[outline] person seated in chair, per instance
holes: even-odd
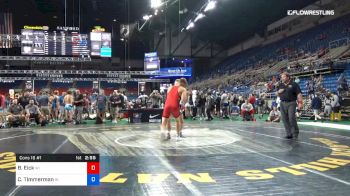
[[[14,99],[12,104],[10,106],[8,110],[8,112],[11,114],[8,117],[8,122],[10,127],[11,127],[15,125],[24,125],[25,121],[25,117],[23,113],[24,111],[23,107],[19,104],[17,99]]]
[[[280,110],[279,112],[276,106],[274,106],[272,111],[271,111],[267,120],[265,121],[270,122],[275,122],[279,123],[280,121],[281,115]]]
[[[231,115],[238,115],[238,117],[240,113],[240,109],[239,106],[235,105],[233,105],[231,109]]]
[[[241,108],[243,121],[247,120],[254,120],[254,112],[253,105],[250,103],[249,102],[247,98],[245,101],[246,102],[242,104]],[[247,118],[246,114],[249,113],[250,117],[250,118],[251,119],[247,119],[249,118],[249,115],[248,118]]]
[[[33,119],[34,119],[37,124],[41,124],[42,120],[42,115],[38,106],[34,104],[34,100],[32,99],[31,99],[25,109],[26,111],[26,118],[28,123],[30,123],[30,120]]]

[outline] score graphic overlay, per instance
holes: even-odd
[[[16,154],[16,186],[98,186],[100,182],[100,171],[99,154]]]

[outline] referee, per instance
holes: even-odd
[[[285,72],[280,75],[282,76],[281,77],[282,83],[279,84],[277,93],[280,98],[281,102],[280,104],[281,116],[286,132],[286,139],[296,139],[298,138],[299,130],[296,119],[296,113],[297,101],[299,102],[297,103],[302,103],[302,96],[300,88],[298,84],[292,81],[289,74]],[[298,109],[302,108],[302,104],[298,104]]]

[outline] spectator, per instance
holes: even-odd
[[[257,99],[256,103],[258,111],[259,119],[262,119],[264,114],[264,108],[265,102],[263,94],[262,96],[261,94],[260,98]]]
[[[242,104],[241,108],[243,121],[247,120],[246,115],[248,113],[249,113],[251,121],[252,120],[254,120],[254,109],[252,104],[250,102],[249,104],[248,98],[245,102],[245,103]]]
[[[197,109],[198,107],[198,114],[200,118],[200,120],[204,119],[206,115],[205,109],[206,107],[206,98],[205,93],[201,91],[198,96],[199,97],[198,104]]]
[[[337,81],[337,85],[338,95],[342,95],[342,93],[349,90],[349,89],[346,78],[345,77],[344,73],[340,74],[340,75]]]
[[[327,94],[325,98],[324,103],[325,108],[324,109],[324,117],[326,117],[330,118],[331,112],[332,112],[332,108],[331,103],[332,103],[331,94]]]
[[[50,115],[51,111],[50,113],[49,102],[49,97],[46,92],[42,92],[41,91],[40,96],[37,97],[37,102],[40,108],[42,114],[45,119],[50,120]]]
[[[221,112],[221,106],[220,108],[221,104],[221,97],[219,92],[216,92],[215,105],[215,114],[216,116],[220,116]]]
[[[253,108],[255,108],[256,98],[254,94],[250,94],[249,97],[248,101],[251,105],[252,103]]]
[[[81,124],[82,122],[83,116],[82,118],[83,113],[84,99],[83,93],[82,95],[80,92],[80,90],[76,90],[76,95],[74,100],[75,110],[75,116],[76,124]]]
[[[119,92],[118,90],[114,90],[112,96],[110,96],[109,100],[111,104],[111,109],[112,123],[116,123],[118,122],[119,112],[122,108],[122,101],[123,97],[122,96]]]
[[[19,104],[24,108],[28,105],[30,100],[30,96],[29,92],[24,92],[23,96],[20,97],[18,101]]]
[[[58,110],[59,112],[58,104],[59,106],[58,101],[58,97],[59,93],[56,89],[51,95],[49,101],[50,105],[51,105],[50,109],[51,113],[51,119],[57,121],[58,121]]]
[[[85,114],[88,116],[84,118],[87,119],[91,120],[90,115],[90,109],[89,109],[91,105],[91,103],[89,99],[89,96],[87,94],[83,94],[83,114]]]
[[[160,108],[162,97],[158,90],[153,90],[153,91],[150,95],[151,104],[151,108]]]
[[[270,113],[268,119],[265,121],[270,122],[275,122],[279,123],[280,121],[281,115],[280,111],[278,111],[277,107],[273,107],[273,108]]]
[[[319,97],[319,93],[316,93],[316,94],[312,100],[311,103],[311,108],[313,109],[314,117],[315,118],[314,120],[316,123],[317,119],[321,119],[323,122],[323,120],[319,114],[322,107],[322,101]]]
[[[71,90],[67,91],[67,93],[64,98],[65,111],[66,117],[66,121],[68,122],[72,122],[73,110],[73,106],[74,98],[71,91],[69,91]]]
[[[142,107],[142,102],[140,98],[139,99],[138,97],[133,105],[133,109],[141,109]]]
[[[147,108],[148,96],[143,92],[141,92],[138,98],[142,101],[141,102],[142,108]]]
[[[58,101],[59,113],[59,122],[63,123],[65,118],[65,109],[64,98],[66,94],[65,92],[62,92],[62,95],[58,97]]]
[[[12,103],[8,109],[8,111],[10,114],[8,117],[9,126],[11,127],[15,125],[13,124],[19,123],[20,125],[24,125],[25,121],[25,117],[23,113],[24,112],[24,108],[19,104],[17,99],[14,99]]]
[[[33,119],[34,119],[36,123],[37,124],[41,124],[42,120],[42,115],[38,106],[34,104],[34,100],[32,98],[29,102],[29,104],[25,107],[26,113],[26,117],[28,124],[32,118]]]
[[[196,90],[192,90],[192,98],[191,96],[193,105],[192,112],[192,119],[195,120],[197,115],[198,107],[197,109],[198,105],[199,98],[198,95],[198,91]]]
[[[205,103],[207,117],[206,121],[210,121],[214,119],[213,118],[211,114],[211,112],[215,105],[215,102],[213,96],[212,97],[211,92],[208,92],[206,98],[206,105]]]
[[[334,120],[337,121],[339,120],[341,116],[340,116],[341,114],[339,113],[340,109],[339,97],[338,96],[334,91],[332,94],[332,103],[331,101],[332,112],[333,116],[332,114]]]
[[[228,98],[229,98],[227,93],[224,90],[223,93],[221,96],[222,114],[223,113],[222,115],[224,119],[229,119],[228,115],[229,107],[229,102]]]
[[[97,108],[97,115],[102,119],[100,120],[104,121],[105,117],[107,101],[106,96],[105,98],[104,93],[102,89],[100,92],[100,95],[97,96],[96,104]]]

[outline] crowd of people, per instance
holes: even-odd
[[[117,123],[117,120],[121,118],[119,111],[126,107],[127,96],[115,89],[112,94],[108,97],[104,95],[103,90],[98,93],[86,94],[81,93],[80,90],[70,90],[60,93],[56,90],[52,92],[41,91],[37,96],[32,92],[24,92],[23,94],[19,94],[13,99],[9,101],[7,105],[4,103],[1,110],[6,111],[7,117],[7,124],[9,127],[16,126],[25,126],[31,124],[37,124],[43,126],[49,123],[72,124],[82,124],[84,119],[92,119],[91,116],[96,116],[102,119],[106,119],[106,111],[111,115],[109,117],[113,123]]]
[[[7,104],[3,101],[2,108],[6,108],[7,113],[6,120],[8,127],[17,126],[23,126],[31,124],[39,124],[43,126],[49,123],[74,124],[82,124],[87,119],[92,119],[99,118],[101,122],[109,120],[113,123],[117,123],[124,117],[123,113],[123,109],[164,108],[167,92],[160,92],[157,88],[147,95],[143,92],[136,98],[129,101],[124,91],[114,90],[111,94],[106,96],[103,90],[97,91],[91,94],[82,93],[78,90],[70,90],[60,93],[56,90],[51,92],[41,91],[36,95],[32,92],[26,92],[19,94]],[[282,83],[281,77],[272,77],[271,81],[263,92],[247,94],[224,90],[215,90],[208,88],[200,88],[188,87],[188,100],[184,106],[183,117],[195,120],[201,120],[212,121],[214,117],[225,119],[230,119],[239,117],[240,115],[243,121],[255,121],[256,117],[261,119],[268,114],[267,121],[272,122],[281,122],[281,99],[280,95],[274,96],[272,92],[276,92]],[[339,111],[340,109],[340,99],[336,92],[331,92],[327,91],[322,88],[322,75],[314,76],[306,84],[308,91],[308,95],[300,108],[296,109],[296,116],[300,117],[301,111],[311,110],[314,121],[329,119],[337,120],[341,118]],[[339,79],[339,84],[345,84],[346,80],[343,73]],[[294,82],[298,83],[299,78],[294,78]],[[343,88],[349,88],[343,85],[339,85]]]

